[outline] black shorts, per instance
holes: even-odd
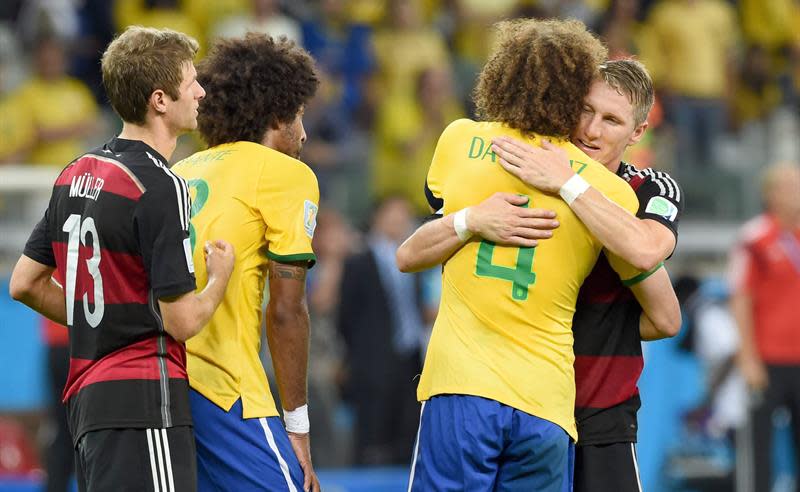
[[[164,429],[105,429],[87,432],[79,440],[76,451],[76,475],[79,492],[129,491],[134,492],[195,492],[197,488],[196,458],[194,437],[191,426],[183,426]]]
[[[603,445],[588,445],[576,447],[574,475],[574,492],[642,492],[634,442]]]

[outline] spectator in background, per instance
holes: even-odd
[[[375,187],[373,191],[379,196],[399,194],[411,200],[418,215],[428,215],[429,207],[424,194],[420,192],[424,187],[429,166],[440,134],[449,123],[464,116],[464,112],[454,93],[450,70],[446,66],[442,68],[428,68],[417,76],[415,98],[412,102],[399,98],[386,101],[378,115],[376,134],[376,156],[373,170]]]
[[[251,0],[249,11],[236,14],[226,17],[211,27],[211,38],[224,37],[242,37],[248,32],[254,32],[266,34],[275,38],[283,36],[290,40],[297,42],[301,41],[301,31],[298,22],[282,13],[280,9],[279,0]]]
[[[358,215],[370,206],[367,194],[363,192],[366,186],[367,165],[370,161],[371,135],[366,129],[354,122],[343,103],[343,86],[335,81],[333,76],[320,68],[318,74],[320,81],[320,87],[315,97],[310,101],[305,110],[304,123],[307,133],[314,138],[306,143],[303,150],[303,156],[318,177],[321,195],[337,209],[345,212],[351,218]]]
[[[342,356],[343,348],[336,329],[336,316],[340,300],[340,288],[345,259],[356,251],[357,245],[361,243],[360,235],[335,208],[323,203],[317,218],[317,227],[312,244],[318,259],[315,267],[309,271],[307,287],[312,336],[310,342],[309,365],[309,399],[314,402],[314,410],[310,414],[311,427],[315,429],[315,439],[310,444],[316,465],[320,467],[343,467],[351,464],[347,446],[349,440],[335,424],[334,417],[339,400],[337,388],[342,379]]]
[[[79,21],[79,30],[72,54],[71,67],[71,73],[86,84],[94,95],[95,99],[100,105],[107,106],[107,98],[102,83],[101,73],[97,68],[100,64],[100,60],[104,47],[108,45],[114,36],[113,3],[106,0],[82,0],[77,8]]]
[[[341,108],[344,118],[362,121],[370,111],[365,97],[366,83],[373,69],[374,62],[371,44],[371,30],[369,26],[349,17],[343,0],[321,0],[316,14],[302,23],[303,45],[312,55],[317,62],[318,67],[329,75],[333,83],[341,86]]]
[[[714,438],[733,437],[733,432],[742,426],[747,417],[746,388],[736,366],[736,355],[739,350],[739,334],[736,322],[727,306],[730,295],[729,290],[722,281],[708,280],[701,284],[694,276],[682,276],[675,281],[675,289],[681,304],[687,333],[680,342],[681,346],[697,356],[705,374],[705,393],[700,403],[685,415],[689,423]]]
[[[636,51],[636,35],[640,27],[638,22],[639,2],[635,0],[612,0],[606,12],[599,22],[599,30],[608,47],[610,59],[629,56]]]
[[[117,31],[122,31],[128,26],[134,25],[159,28],[168,28],[183,33],[197,40],[206,40],[205,32],[199,23],[187,13],[187,6],[194,2],[182,2],[178,0],[114,0],[113,15]],[[205,55],[206,43],[201,43],[197,58],[200,59]]]
[[[381,105],[402,104],[413,105],[416,95],[419,75],[428,69],[448,67],[450,62],[448,53],[443,37],[435,30],[422,22],[419,0],[388,0],[388,7],[384,25],[375,32],[374,47],[378,70],[374,95]]]
[[[788,71],[787,60],[792,44],[798,40],[798,21],[800,21],[800,4],[794,0],[739,0],[738,4],[743,36],[747,43],[758,47],[766,53],[770,75],[775,75],[787,82]]]
[[[766,212],[744,225],[739,243],[732,254],[731,271],[732,290],[731,307],[740,331],[741,345],[738,356],[738,366],[752,394],[750,414],[752,433],[755,491],[769,491],[771,486],[772,415],[778,407],[788,407],[792,420],[795,449],[800,449],[800,336],[800,321],[797,316],[797,305],[800,298],[800,185],[800,167],[793,164],[779,164],[768,169],[765,174],[762,191]],[[800,465],[800,452],[797,456]]]
[[[400,273],[395,266],[395,251],[414,228],[411,204],[404,198],[395,196],[386,199],[376,207],[364,251],[348,258],[345,263],[339,291],[341,296],[337,325],[346,347],[347,379],[345,383],[345,397],[352,401],[355,411],[355,462],[359,465],[407,464],[410,458],[420,409],[415,397],[415,377],[421,372],[421,355],[425,329],[420,276]]]
[[[11,88],[11,84],[9,75],[11,58],[17,53],[6,49],[6,39],[0,38],[0,44],[5,48],[0,51],[0,164],[14,163],[19,164],[25,162],[27,155],[35,140],[35,126],[29,110],[24,103]]]
[[[36,75],[21,86],[16,96],[32,117],[36,130],[36,140],[27,160],[32,163],[62,166],[76,158],[84,151],[86,138],[97,132],[98,122],[98,108],[91,93],[84,83],[67,75],[67,58],[62,40],[51,37],[43,37],[37,41],[34,54]]]
[[[725,0],[662,0],[653,8],[645,25],[647,42],[643,44],[642,59],[650,69],[655,83],[665,101],[668,116],[674,125],[676,134],[676,160],[682,171],[687,173],[694,169],[717,164],[714,150],[725,130],[727,119],[727,100],[730,95],[732,76],[732,56],[738,37],[735,9]]]

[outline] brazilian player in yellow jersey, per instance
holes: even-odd
[[[574,171],[607,197],[632,213],[639,206],[631,187],[565,140],[577,125],[582,103],[607,52],[580,22],[522,20],[500,25],[500,45],[483,70],[474,96],[483,123],[462,119],[451,124],[440,137],[427,178],[427,194],[433,207],[450,213],[478,203],[498,191],[526,195],[528,206],[556,211],[560,225],[551,238],[534,248],[506,248],[487,241],[470,241],[445,262],[440,310],[434,328],[418,390],[423,406],[410,479],[410,490],[512,490],[571,491],[575,439],[574,406],[575,393],[571,325],[580,286],[593,267],[602,246],[560,198],[531,189],[501,168],[490,144],[497,136],[511,136],[534,143],[546,134],[569,154]],[[623,280],[635,278],[640,272],[619,260],[611,260]]]
[[[305,272],[316,261],[311,245],[315,227],[319,196],[317,180],[310,168],[297,159],[306,137],[302,122],[303,108],[317,90],[318,82],[310,55],[290,42],[251,33],[243,39],[220,39],[198,69],[198,78],[207,90],[197,123],[201,134],[211,147],[178,163],[173,170],[186,179],[193,196],[190,234],[197,278],[204,278],[202,245],[208,237],[226,237],[238,252],[230,286],[218,310],[202,333],[187,342],[187,368],[191,390],[190,398],[197,446],[199,490],[320,490],[311,462],[307,408],[307,369],[309,330],[305,293]],[[267,309],[267,335],[284,412],[285,428],[281,422],[260,358],[263,297],[268,276],[269,298]]]

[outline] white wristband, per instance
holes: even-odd
[[[306,404],[291,411],[284,409],[284,417],[285,427],[288,432],[299,434],[305,434],[310,432],[310,425],[308,415],[308,405]]]
[[[469,239],[472,235],[467,226],[466,219],[469,208],[468,207],[458,211],[454,215],[454,228],[457,235],[459,239],[463,242]]]
[[[559,189],[559,194],[566,203],[571,206],[574,201],[590,187],[589,183],[584,180],[583,178],[576,174],[575,174]]]

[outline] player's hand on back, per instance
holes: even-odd
[[[565,150],[543,139],[541,146],[533,146],[515,139],[507,137],[499,137],[492,140],[492,150],[499,158],[500,165],[507,171],[528,185],[547,193],[555,193],[575,174],[571,167],[569,158]]]
[[[317,492],[321,491],[321,486],[312,465],[310,449],[310,442],[309,433],[299,433],[287,432],[291,445],[297,457],[304,474],[304,480],[303,489],[307,492]]]
[[[221,280],[227,282],[234,268],[235,254],[233,246],[226,241],[222,240],[206,241],[204,249],[206,265],[209,278],[216,278]]]
[[[533,208],[522,208],[528,202],[528,197],[507,193],[498,192],[477,205],[470,207],[467,217],[467,226],[469,230],[485,239],[500,245],[522,247],[535,247],[540,240],[552,237],[552,230],[559,226],[555,212],[549,210]]]

